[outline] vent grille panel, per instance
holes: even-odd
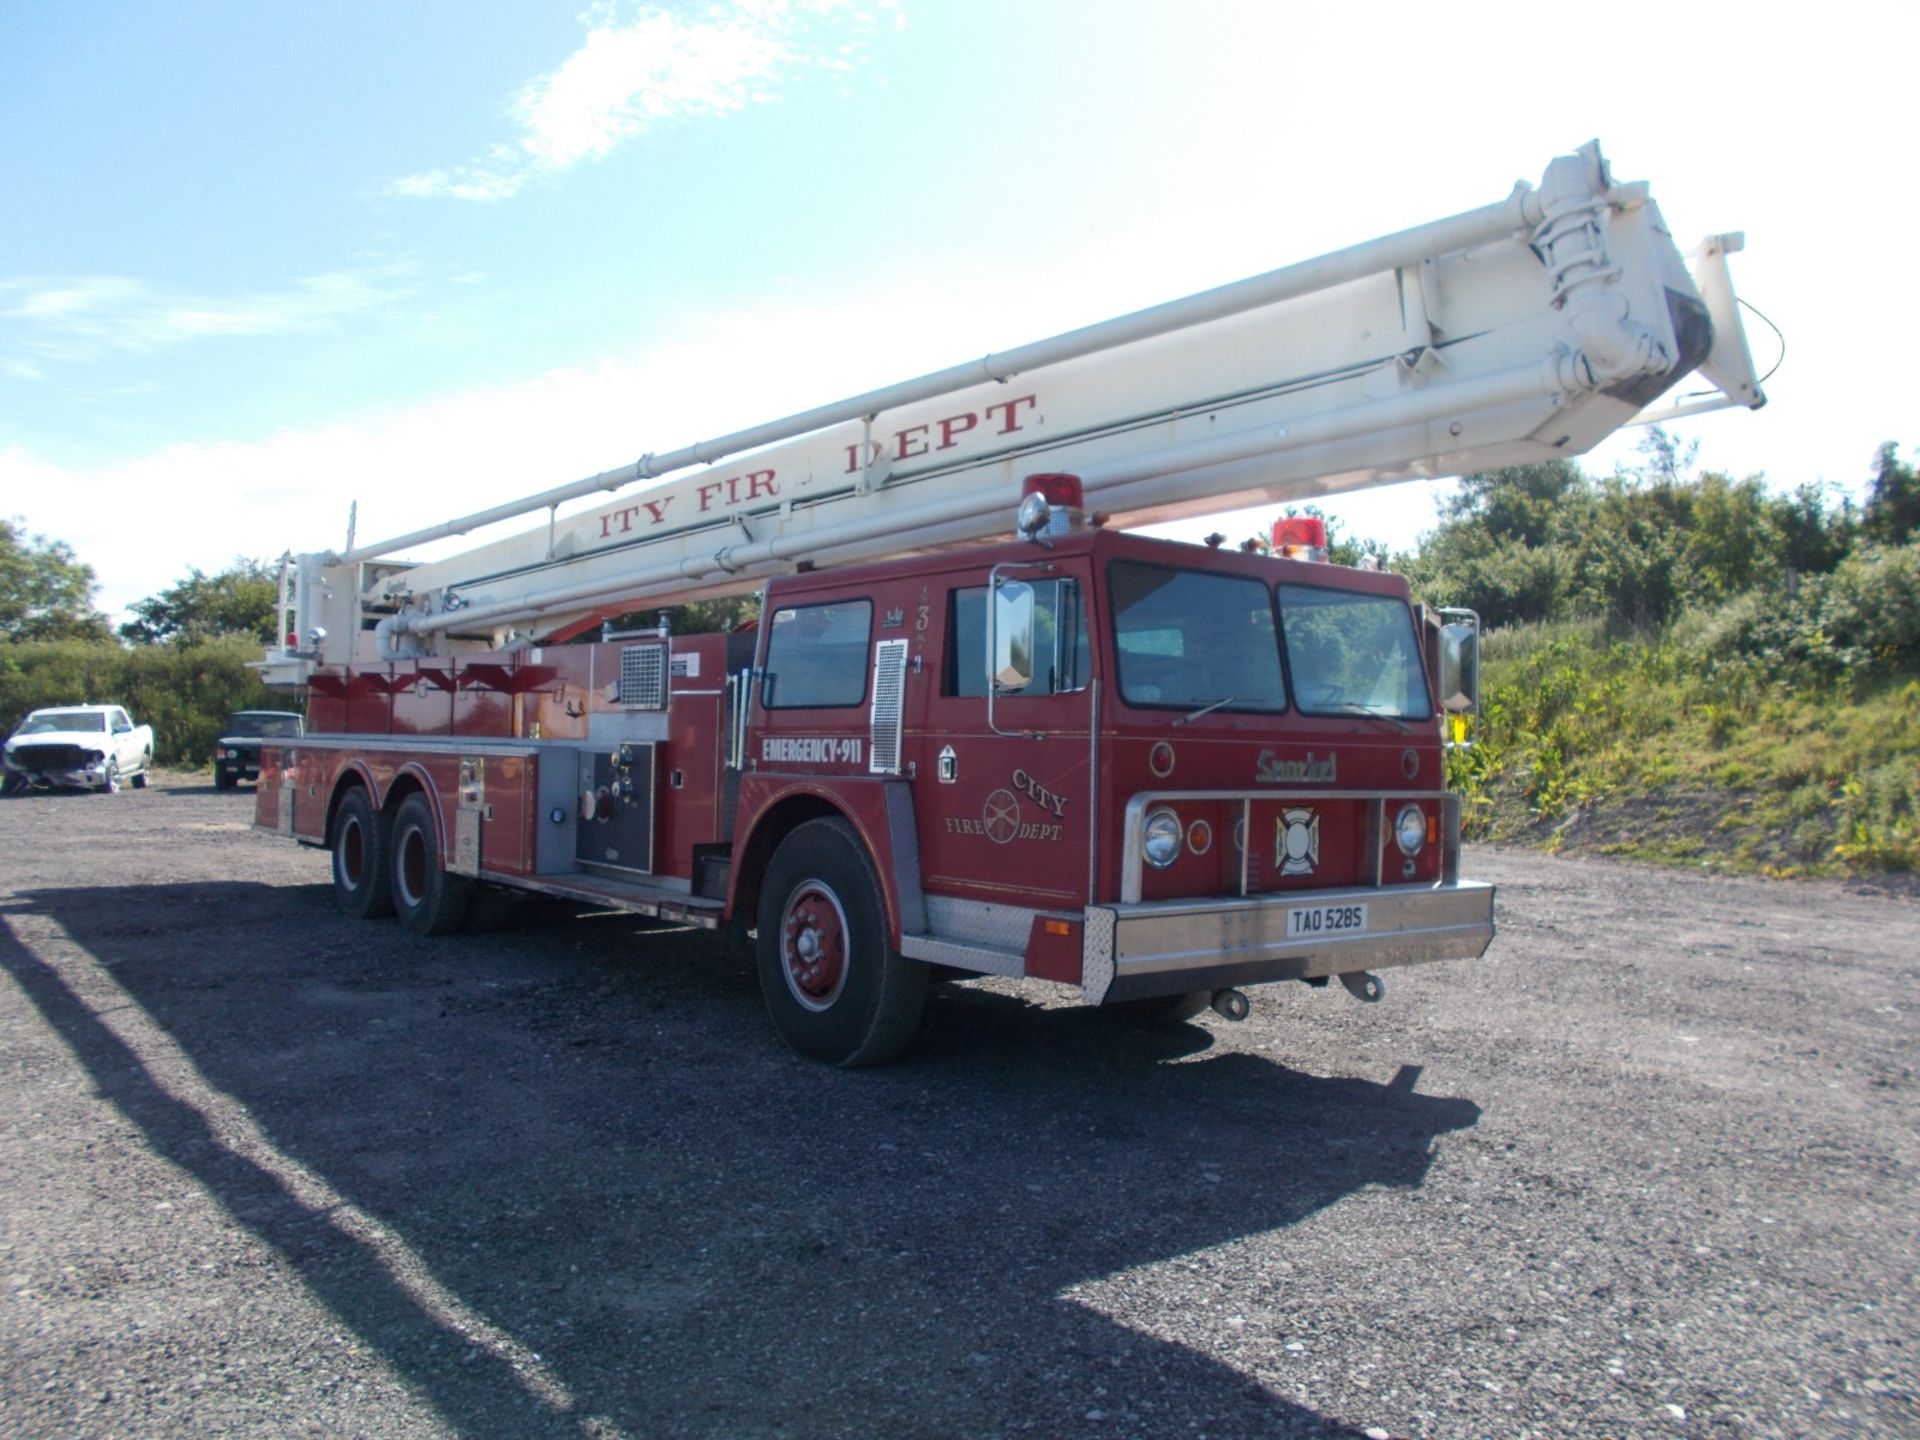
[[[625,647],[622,651],[619,684],[619,702],[622,707],[660,710],[667,707],[667,647],[662,644],[644,644]]]
[[[905,640],[880,641],[875,648],[873,698],[870,731],[870,774],[900,774],[903,719],[908,646]]]

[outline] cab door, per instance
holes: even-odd
[[[1091,567],[1084,558],[1002,564],[991,575],[945,576],[932,597],[938,645],[912,742],[922,878],[935,931],[950,930],[957,913],[940,905],[943,898],[1031,910],[1079,910],[1089,900],[1093,850],[1096,701],[1098,690],[1089,614]],[[1022,587],[1030,600],[1032,626],[1025,636],[1006,633]],[[1009,917],[1009,931],[992,938],[1025,946],[1022,917]],[[995,918],[987,912],[969,911],[958,918],[973,925]],[[994,583],[1015,603],[994,603]]]

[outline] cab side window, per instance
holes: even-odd
[[[1036,594],[1034,677],[1028,685],[1016,691],[1002,691],[1002,695],[1035,696],[1067,693],[1084,689],[1089,681],[1091,651],[1083,593],[1078,582],[1070,579],[1030,581]],[[942,693],[949,696],[985,698],[988,673],[986,586],[950,590]]]
[[[865,700],[872,613],[871,601],[861,599],[806,606],[782,607],[771,616],[762,704],[771,709],[835,708],[858,705]]]

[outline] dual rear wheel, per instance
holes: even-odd
[[[441,847],[431,804],[423,793],[410,794],[391,816],[375,810],[365,789],[353,789],[342,800],[335,818],[332,863],[334,896],[341,911],[357,919],[396,915],[407,929],[422,936],[451,933],[465,923],[473,898],[474,883],[467,877],[451,874],[441,864]]]

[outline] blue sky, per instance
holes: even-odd
[[[1901,344],[1914,312],[1897,247],[1915,230],[1907,101],[1871,75],[1915,38],[1903,12],[1830,7],[1818,28],[1693,7],[1616,6],[1555,20],[1537,8],[1313,7],[1192,0],[1177,5],[1081,0],[726,0],[717,4],[70,4],[12,0],[0,12],[0,511],[76,546],[114,611],[198,566],[338,544],[355,498],[363,537],[395,531],[1492,200],[1596,134],[1623,178],[1647,178],[1681,238],[1744,228],[1738,286],[1787,331],[1791,350],[1766,410],[1690,423],[1703,463],[1788,484],[1819,477],[1857,486],[1879,441],[1920,442]],[[1335,506],[1355,529],[1404,544],[1432,520],[1432,487],[1404,487]],[[1751,325],[1763,364],[1775,342]]]

